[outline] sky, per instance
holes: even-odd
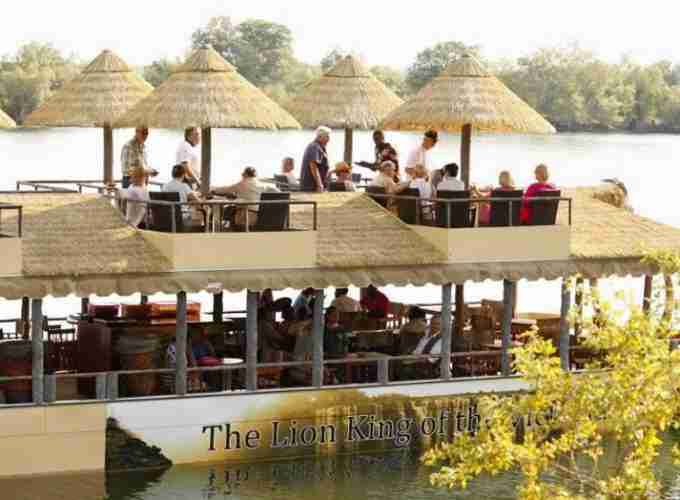
[[[454,0],[430,0],[426,2],[409,2],[394,0],[344,0],[340,2],[289,0],[247,0],[242,2],[213,0],[165,1],[115,0],[111,1],[73,0],[25,0],[18,2],[8,1],[3,6],[0,21],[0,54],[12,54],[21,43],[31,40],[47,41],[65,52],[77,54],[89,61],[105,48],[114,50],[130,64],[143,65],[162,57],[183,56],[188,49],[191,33],[214,16],[229,16],[237,22],[249,18],[265,19],[289,25],[295,38],[295,54],[303,61],[316,64],[331,49],[336,47],[359,54],[370,64],[385,64],[406,68],[419,51],[438,42],[452,40],[481,45],[484,55],[492,59],[513,58],[528,54],[540,47],[563,46],[575,42],[614,63],[627,53],[643,63],[663,59],[680,62],[680,3],[672,0],[647,0],[643,2],[600,0],[568,0],[563,2],[527,0],[477,0],[464,4]]]

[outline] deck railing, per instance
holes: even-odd
[[[123,180],[114,180],[113,184],[109,184],[99,179],[88,179],[82,180],[78,179],[76,180],[20,180],[16,182],[16,190],[23,192],[27,190],[37,192],[74,193],[84,193],[87,189],[92,190],[102,194],[115,192],[116,190],[121,188],[123,184]],[[149,185],[160,187],[164,184],[157,181],[149,180]]]

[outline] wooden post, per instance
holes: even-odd
[[[465,186],[465,189],[469,189],[470,185],[470,158],[471,146],[472,124],[467,124],[462,127],[461,148],[461,179]]]
[[[465,317],[465,308],[464,287],[463,283],[455,286],[455,328],[454,335],[459,339],[463,338],[466,318]]]
[[[323,383],[323,356],[324,314],[323,310],[324,300],[324,290],[316,290],[315,295],[313,313],[313,320],[312,333],[313,337],[312,374],[312,383],[314,387],[322,387]]]
[[[345,128],[345,133],[344,156],[344,161],[351,166],[353,159],[353,129],[349,128]]]
[[[85,297],[81,298],[81,315],[83,315],[84,316],[88,314],[89,308],[89,304],[90,302],[89,297]]]
[[[201,192],[204,195],[208,195],[211,188],[211,151],[212,147],[211,142],[211,127],[205,127],[201,129],[202,139],[201,154],[202,152],[201,167],[201,180],[200,178]]]
[[[512,321],[514,314],[514,307],[516,299],[516,282],[505,280],[503,282],[503,316],[501,324],[502,334],[501,371],[504,376],[509,376],[511,372],[511,367],[509,351],[512,339]]]
[[[583,308],[583,294],[584,280],[581,276],[575,280],[575,286],[574,284],[575,291],[574,293],[576,310],[577,316],[576,321],[574,326],[575,334],[577,338],[581,335],[582,330],[583,316],[584,309]]]
[[[187,299],[186,292],[181,292],[177,293],[176,319],[176,336],[175,334],[176,355],[175,387],[177,395],[184,396],[187,392],[187,336],[188,332],[187,321]]]
[[[105,125],[103,128],[104,150],[104,184],[108,185],[112,185],[114,180],[113,169],[113,131],[110,125]]]
[[[561,292],[560,332],[559,339],[559,352],[562,369],[568,371],[570,368],[570,330],[569,319],[568,317],[571,305],[571,291],[569,281],[571,280],[564,278],[562,283]]]
[[[246,389],[250,391],[256,391],[258,379],[257,374],[258,332],[258,308],[259,296],[258,292],[248,290],[247,295],[247,309],[246,332]]]
[[[649,313],[651,308],[651,303],[653,287],[653,275],[645,275],[644,279],[643,302],[642,306],[645,313]]]
[[[140,298],[140,304],[143,305],[147,304],[149,300],[149,297],[146,295],[142,294]]]
[[[218,323],[222,323],[223,321],[224,303],[223,299],[224,297],[223,292],[213,294],[213,322]]]
[[[44,354],[43,331],[42,299],[33,299],[31,306],[31,317],[32,321],[31,326],[32,354],[32,385],[33,403],[37,405],[43,404],[44,400]]]
[[[442,298],[441,321],[441,348],[440,375],[443,380],[451,380],[451,355],[452,333],[452,317],[451,313],[452,291],[452,284],[449,283],[442,286]]]
[[[30,319],[30,299],[27,297],[22,297],[21,314],[21,325],[22,331],[15,332],[23,337],[21,338],[27,339],[29,335],[30,331],[30,327],[29,323]]]

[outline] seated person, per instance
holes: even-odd
[[[488,186],[479,188],[475,186],[472,187],[472,196],[479,198],[490,197],[494,191],[515,191],[515,184],[510,172],[506,170],[499,172],[498,187]],[[490,203],[487,202],[478,204],[479,210],[479,225],[488,225],[490,222],[490,217],[491,207]]]
[[[335,293],[335,299],[331,302],[331,307],[335,308],[339,313],[352,313],[360,311],[361,307],[359,302],[348,296],[348,292],[349,292],[347,288],[336,288]]]
[[[371,181],[370,186],[379,187],[383,188],[387,194],[397,194],[409,187],[409,182],[401,182],[399,183],[395,182],[396,167],[394,162],[388,160],[383,162],[380,169],[380,174],[378,175]]]
[[[179,194],[179,199],[180,203],[195,202],[199,201],[199,197],[191,188],[187,182],[187,170],[184,164],[176,164],[172,170],[172,180],[162,186],[162,191],[170,193],[175,192]],[[191,207],[184,205],[181,208],[184,221],[190,223],[192,218],[191,213]]]
[[[147,207],[146,203],[141,203],[149,200],[147,184],[147,180],[149,173],[143,166],[138,165],[131,168],[129,171],[131,185],[122,191],[122,197],[127,200],[126,207],[126,219],[128,223],[137,228],[144,229],[146,228],[145,222]]]
[[[324,355],[329,357],[338,358],[344,357],[347,351],[346,338],[347,331],[340,323],[340,316],[338,310],[331,306],[326,311],[325,316],[324,349]]]
[[[432,186],[429,180],[429,175],[427,170],[423,165],[419,164],[415,166],[413,173],[413,177],[409,185],[410,188],[418,189],[420,198],[427,199],[433,198],[433,191]],[[420,202],[422,209],[422,215],[425,221],[432,219],[432,203],[427,201]]]
[[[398,378],[402,380],[428,378],[436,376],[438,364],[440,360],[436,358],[412,360],[403,360]],[[440,316],[433,316],[430,321],[430,325],[412,353],[414,355],[419,355],[432,354],[436,355],[441,353],[441,320]]]
[[[195,361],[195,366],[203,366],[207,367],[220,365],[221,361],[216,356],[214,348],[210,342],[207,329],[202,326],[197,328],[192,328],[189,335],[191,348],[191,352]],[[195,372],[206,386],[212,390],[220,390],[220,374],[217,372]]]
[[[369,317],[382,319],[387,318],[389,311],[389,307],[390,303],[388,298],[373,285],[368,285],[365,296],[360,302],[361,307],[367,312]]]
[[[283,175],[288,179],[288,186],[299,187],[299,182],[294,173],[295,166],[294,159],[290,157],[285,157],[282,161],[281,171],[281,175]]]
[[[399,331],[399,351],[401,355],[407,355],[413,352],[421,339],[425,334],[428,328],[425,311],[419,307],[415,306],[410,308],[408,312],[408,321],[403,325]]]
[[[293,308],[297,317],[301,317],[300,316],[301,311],[304,312],[305,319],[313,317],[313,313],[311,305],[314,296],[314,288],[308,287],[300,292],[293,304]]]
[[[557,189],[553,184],[549,182],[549,172],[548,168],[545,164],[541,164],[536,167],[534,172],[536,181],[527,188],[524,195],[524,199],[520,213],[520,220],[522,224],[531,224],[531,204],[528,200],[539,195],[543,191],[549,191]]]
[[[260,197],[263,192],[278,192],[277,188],[271,185],[266,185],[258,181],[256,169],[252,167],[246,167],[242,173],[242,180],[232,185],[214,188],[211,193],[220,196],[227,196],[231,195],[236,196],[236,201],[252,203],[254,205],[242,206],[237,209],[234,219],[234,224],[238,226],[245,226],[246,222],[246,212],[250,212],[248,215],[248,224],[251,226],[255,225],[257,218],[258,205],[256,203],[260,201]]]
[[[286,336],[284,336],[276,326],[275,322],[269,315],[265,307],[258,309],[258,349],[262,354],[262,359],[272,359],[272,353],[275,351],[289,351],[293,342]]]
[[[335,182],[344,183],[346,191],[351,192],[357,191],[351,178],[352,167],[345,162],[340,162],[335,165],[334,170],[330,171],[328,175],[330,181],[331,176],[335,173]]]
[[[172,369],[176,368],[177,355],[176,338],[173,338],[165,352],[164,368]],[[198,392],[204,389],[205,386],[201,379],[199,372],[189,372],[187,375],[187,390],[190,392]],[[175,383],[175,373],[162,373],[160,377],[162,386],[165,392],[172,394],[176,392]],[[187,347],[186,351],[187,367],[196,367],[198,365],[192,351],[192,346],[188,343],[191,341],[187,338]]]
[[[465,190],[465,186],[463,182],[459,178],[458,180],[459,166],[455,163],[451,163],[446,165],[443,169],[444,175],[441,181],[437,187],[437,191],[461,191]]]

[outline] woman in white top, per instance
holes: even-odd
[[[395,165],[392,161],[384,161],[381,165],[380,170],[380,174],[375,177],[371,182],[370,186],[381,187],[385,189],[386,194],[397,194],[409,187],[409,181],[397,183],[394,181]]]
[[[413,173],[413,178],[408,186],[411,188],[418,189],[420,198],[428,200],[433,198],[433,189],[429,179],[429,173],[423,165],[419,164],[415,166]],[[428,201],[422,201],[421,203],[423,218],[427,221],[431,220],[432,216],[432,203]]]
[[[146,182],[148,173],[143,167],[138,165],[129,170],[131,184],[128,188],[124,190],[124,196],[127,201],[126,208],[126,219],[128,223],[135,227],[140,227],[144,228],[143,222],[146,216],[147,204],[141,202],[149,201],[149,196]]]

